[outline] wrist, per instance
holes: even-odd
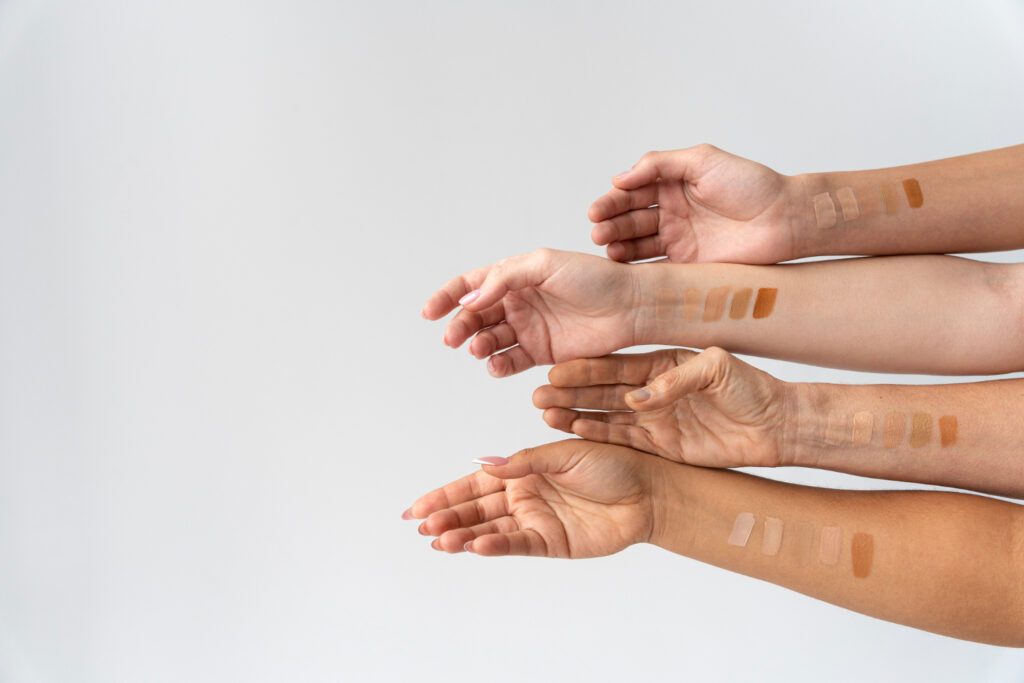
[[[666,344],[666,322],[672,319],[672,312],[675,307],[675,295],[671,288],[670,279],[673,269],[658,263],[627,265],[634,277],[633,286],[636,293],[633,309],[635,317],[633,327],[633,345]]]
[[[788,388],[784,450],[780,455],[780,459],[786,466],[811,467],[819,467],[827,429],[827,423],[834,401],[834,386],[820,383],[790,383]]]
[[[679,554],[687,555],[694,542],[696,525],[694,520],[696,507],[693,501],[693,487],[695,474],[699,473],[700,468],[674,463],[659,458],[652,461],[651,496],[653,521],[649,543]]]
[[[814,206],[814,197],[827,191],[827,182],[823,173],[806,173],[787,177],[787,193],[789,197],[789,222],[792,241],[792,259],[804,258],[828,253],[822,240],[823,236],[818,226]]]

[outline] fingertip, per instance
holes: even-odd
[[[593,243],[599,246],[604,246],[609,242],[601,223],[593,226],[591,233],[591,239]]]
[[[607,254],[610,259],[621,262],[628,260],[627,255],[627,247],[621,242],[616,241],[607,245]]]
[[[531,399],[534,406],[539,409],[546,409],[548,406],[548,401],[544,398],[550,394],[550,385],[543,385],[535,389],[532,394]]]
[[[505,373],[505,365],[507,361],[499,356],[491,356],[487,361],[487,370],[492,377],[499,378],[504,377]]]

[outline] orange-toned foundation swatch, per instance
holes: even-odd
[[[906,430],[906,414],[899,412],[892,412],[887,415],[886,420],[884,434],[884,447],[890,449],[898,447],[902,441]]]
[[[781,519],[773,517],[766,517],[764,524],[764,530],[761,549],[762,554],[769,556],[774,556],[778,554],[782,543],[784,528],[784,523]]]
[[[851,553],[853,573],[856,578],[864,578],[870,575],[873,563],[874,548],[873,545],[873,537],[868,533],[858,532],[853,535],[851,547]]]
[[[838,564],[842,546],[842,531],[841,527],[827,526],[822,528],[820,537],[819,552],[819,559],[823,564],[830,565]]]
[[[736,290],[733,296],[729,311],[729,317],[734,320],[741,319],[746,316],[752,296],[752,288],[743,288]]]
[[[947,447],[956,443],[958,430],[958,421],[956,416],[950,415],[946,415],[939,418],[940,443],[942,447]]]
[[[915,179],[912,178],[903,180],[902,184],[904,192],[907,198],[910,208],[920,208],[923,204],[923,194],[919,182]]]
[[[915,412],[912,416],[912,422],[910,440],[910,446],[913,448],[920,448],[927,445],[931,441],[932,431],[932,419],[931,415],[927,413]]]
[[[772,314],[776,301],[778,291],[777,288],[759,288],[754,306],[753,314],[753,318],[758,319],[766,318]]]
[[[704,311],[702,320],[706,322],[719,320],[723,315],[730,290],[729,286],[723,286],[709,290],[706,297]]]

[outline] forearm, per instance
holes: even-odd
[[[1024,499],[1024,427],[1018,407],[1024,406],[1024,380],[1016,379],[973,383],[930,386],[867,385],[858,386],[805,383],[786,385],[792,396],[791,443],[786,444],[782,456],[784,464],[828,469],[865,476],[959,487]]]
[[[877,170],[807,174],[794,177],[797,222],[793,236],[795,256],[830,255],[980,252],[1024,248],[1024,194],[1019,190],[1024,182],[1024,144],[991,151],[911,165]]]
[[[1024,646],[1024,551],[1021,540],[1021,508],[1013,504],[973,495],[938,492],[859,492],[809,488],[770,481],[735,472],[697,468],[661,462],[656,487],[656,524],[651,541],[666,549],[727,569],[765,580],[868,615],[954,637],[1002,645]]]
[[[774,266],[718,264],[642,264],[646,300],[640,327],[640,343],[667,344],[705,348],[716,345],[732,351],[834,367],[877,371],[943,374],[987,374],[1008,372],[1024,368],[1024,344],[1020,344],[1021,314],[1021,266],[984,263],[947,256],[913,256],[832,261]]]

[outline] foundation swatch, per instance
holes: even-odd
[[[863,411],[855,414],[853,418],[852,438],[853,444],[862,446],[870,443],[873,435],[874,413]]]
[[[723,315],[730,290],[729,286],[725,286],[712,289],[708,291],[705,301],[703,317],[703,321],[707,322],[719,320]]]
[[[850,435],[850,429],[847,415],[840,413],[833,412],[828,415],[825,437],[826,443],[830,445],[845,445]]]
[[[810,564],[814,556],[814,543],[816,527],[808,522],[798,521],[789,524],[789,532],[785,534],[786,553],[791,554],[799,566],[806,566]]]
[[[813,203],[817,224],[819,228],[831,228],[837,223],[837,215],[835,206],[829,194],[826,192],[818,194],[813,197]]]
[[[859,205],[852,188],[848,187],[844,187],[836,190],[836,197],[840,205],[844,221],[849,221],[859,217],[860,213]]]
[[[947,447],[955,444],[957,440],[958,424],[957,417],[952,415],[946,415],[939,418],[940,443],[942,447]]]
[[[886,417],[884,433],[884,446],[890,449],[898,447],[902,441],[906,430],[906,414],[899,412],[891,412]]]
[[[753,310],[753,318],[757,319],[766,318],[772,314],[776,300],[778,291],[777,288],[759,288]]]
[[[880,187],[880,191],[883,205],[887,214],[892,214],[896,213],[899,207],[898,202],[898,197],[894,188],[888,185],[884,185]]]
[[[819,551],[819,558],[820,562],[826,565],[836,565],[839,561],[842,545],[842,531],[841,527],[827,526],[822,528],[820,536]]]
[[[695,321],[700,317],[701,295],[700,289],[690,288],[684,291],[683,302],[683,315],[685,320],[689,322]]]
[[[761,549],[762,554],[769,556],[774,556],[778,554],[782,543],[784,524],[781,519],[773,517],[766,517],[764,524],[764,530]]]
[[[903,189],[908,201],[910,208],[920,208],[923,204],[923,194],[919,183],[915,178],[907,179],[902,182]]]
[[[853,535],[851,547],[851,555],[852,559],[853,573],[856,578],[865,578],[870,574],[873,562],[873,537],[868,533],[858,532]]]
[[[913,448],[920,448],[927,445],[931,441],[932,431],[932,419],[930,414],[925,413],[915,412],[912,416],[912,423],[910,439],[910,446]]]
[[[729,537],[727,543],[734,546],[745,547],[749,539],[755,523],[755,518],[753,514],[748,512],[743,512],[738,514],[735,520]]]
[[[729,317],[732,319],[741,319],[746,316],[752,295],[752,288],[743,288],[735,291],[733,296],[729,311]]]

